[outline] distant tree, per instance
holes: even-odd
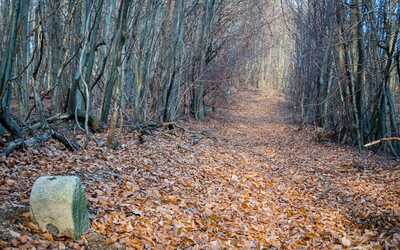
[[[355,144],[361,149],[368,142],[388,137],[399,137],[398,118],[398,98],[397,91],[399,80],[398,68],[399,63],[398,59],[400,51],[399,31],[400,23],[400,6],[398,1],[391,0],[385,1],[361,1],[357,0],[347,1],[323,1],[309,0],[307,1],[284,1],[288,11],[294,46],[291,68],[287,76],[289,80],[286,90],[293,101],[293,107],[300,107],[302,119],[305,123],[311,123],[329,130],[335,131],[339,142]],[[390,140],[385,140],[382,144],[384,150],[396,155],[400,154],[400,144]]]
[[[102,128],[109,128],[109,138],[115,138],[117,127],[145,125],[150,122],[172,122],[184,115],[192,115],[197,119],[203,119],[209,106],[235,85],[257,85],[261,78],[261,63],[265,48],[267,12],[272,5],[268,1],[218,0],[112,0],[108,1],[100,0],[32,0],[28,1],[0,0],[0,31],[5,35],[1,37],[0,97],[1,101],[0,124],[15,138],[25,138],[41,132],[58,130],[51,124],[61,120],[65,122],[71,121],[90,138],[90,134]],[[246,74],[246,79],[238,77]]]

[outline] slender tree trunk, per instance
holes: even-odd
[[[16,57],[16,47],[17,41],[18,27],[22,21],[21,9],[22,9],[22,0],[12,0],[11,3],[11,9],[9,19],[8,18],[11,27],[6,35],[7,39],[6,51],[3,59],[1,63],[0,72],[0,122],[3,127],[9,131],[12,135],[16,137],[20,137],[22,132],[19,126],[13,118],[10,113],[9,106],[9,101],[7,100],[7,96],[11,90],[11,86],[10,81],[12,76],[15,57]]]
[[[122,81],[119,76],[121,69],[120,67],[122,63],[122,53],[126,38],[127,19],[129,13],[128,11],[133,0],[122,0],[120,4],[118,17],[116,25],[117,25],[116,34],[115,38],[113,40],[111,54],[111,71],[109,77],[107,81],[106,86],[103,102],[101,116],[101,121],[103,124],[107,124],[107,122],[110,110],[112,98],[114,90],[115,84],[117,86],[116,96],[118,100],[121,92],[121,88]],[[117,109],[113,111],[117,113]],[[119,103],[118,101],[115,102]]]

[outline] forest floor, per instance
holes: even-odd
[[[395,249],[400,246],[400,166],[398,162],[369,152],[360,153],[353,148],[330,143],[318,143],[312,128],[302,128],[290,123],[283,98],[278,95],[246,90],[238,93],[233,104],[220,109],[204,122],[181,122],[174,130],[158,129],[140,139],[137,133],[125,133],[121,139],[121,147],[115,151],[92,143],[87,149],[74,153],[66,151],[56,141],[39,148],[18,152],[0,161],[0,247],[41,248],[77,249],[81,248],[98,249],[295,249],[303,248],[314,249]],[[56,239],[47,233],[38,231],[28,212],[29,193],[34,180],[40,175],[79,175],[86,187],[90,208],[92,230],[79,241]],[[99,134],[97,139],[104,140],[105,135]]]

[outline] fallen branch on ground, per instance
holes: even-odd
[[[68,150],[72,151],[76,151],[80,149],[80,145],[74,140],[70,138],[69,138],[63,134],[59,132],[53,130],[52,133],[52,138],[58,141],[64,145]]]
[[[394,141],[400,141],[400,137],[388,137],[386,138],[380,139],[369,143],[364,145],[365,149],[366,148],[379,144],[383,142]]]
[[[51,123],[62,120],[66,120],[70,119],[71,115],[70,114],[66,114],[60,113],[46,119],[47,123]],[[29,127],[30,132],[31,131],[34,131],[42,127],[43,123],[44,122],[37,122]]]
[[[59,132],[52,130],[50,131],[27,139],[21,138],[17,139],[8,143],[6,147],[2,150],[0,152],[0,156],[6,156],[10,155],[13,151],[24,148],[29,148],[45,142],[52,138],[62,143],[68,150],[73,151],[79,150],[80,147],[78,143],[71,139],[68,139],[66,136]]]

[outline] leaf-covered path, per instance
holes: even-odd
[[[377,249],[387,247],[396,249],[400,244],[400,169],[397,163],[367,152],[359,153],[354,149],[329,143],[321,144],[315,141],[312,129],[301,129],[287,122],[283,108],[284,100],[276,95],[251,91],[242,91],[236,96],[237,101],[226,109],[222,109],[203,123],[181,123],[173,130],[158,130],[139,139],[136,133],[129,133],[122,141],[121,149],[114,151],[93,144],[88,150],[73,154],[59,149],[56,143],[49,146],[16,154],[10,158],[2,160],[1,175],[6,179],[0,183],[0,201],[5,201],[2,209],[26,205],[32,183],[39,175],[52,174],[78,174],[86,185],[92,217],[92,232],[79,242],[51,238],[48,234],[35,232],[35,227],[26,213],[12,225],[3,223],[12,232],[7,245],[59,248],[66,247],[76,248],[83,247],[95,249],[123,248],[184,249],[317,249],[336,248]]]

